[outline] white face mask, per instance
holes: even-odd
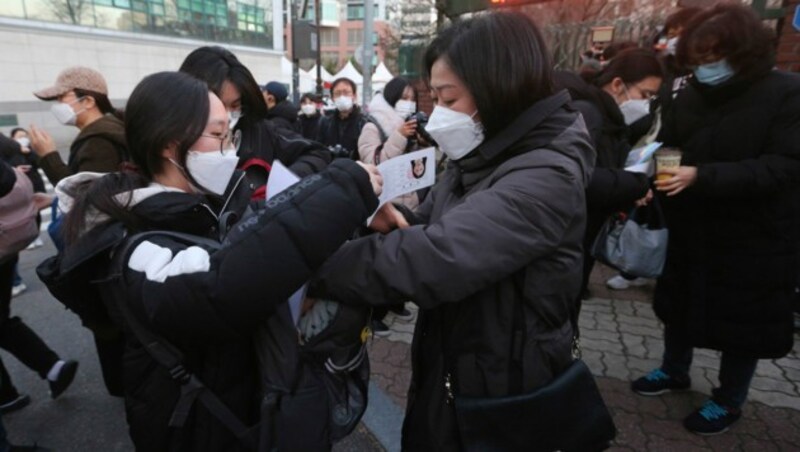
[[[239,120],[243,115],[241,111],[242,110],[233,110],[235,111],[230,111],[228,112],[229,124],[229,129],[232,131]]]
[[[619,107],[623,115],[625,123],[628,125],[632,124],[650,113],[650,100],[646,99],[637,99],[635,100],[628,100],[622,103]]]
[[[192,177],[202,188],[218,195],[223,194],[237,166],[238,162],[237,151],[234,149],[229,149],[222,153],[215,151],[210,152],[190,151],[187,153],[186,164],[186,170],[190,173]]]
[[[405,118],[416,111],[416,103],[412,101],[404,100],[401,99],[396,102],[394,109],[401,117]]]
[[[354,102],[352,97],[343,95],[336,98],[334,102],[337,108],[341,112],[350,111],[353,107]]]
[[[316,113],[316,106],[313,104],[304,104],[302,105],[301,106],[301,110],[303,114],[309,117],[314,116]]]
[[[425,129],[434,139],[438,143],[438,147],[452,160],[459,160],[474,149],[484,141],[483,126],[472,119],[478,111],[470,115],[452,110],[446,107],[435,106]]]
[[[74,101],[70,103],[65,103],[59,102],[55,104],[51,107],[51,112],[61,124],[66,125],[75,125],[76,123],[78,113],[77,113],[72,109],[71,104],[81,100],[81,98],[79,98]],[[80,113],[84,112],[82,110]]]
[[[29,147],[30,143],[30,142],[29,138],[25,137],[22,137],[15,140],[23,147],[24,148],[25,148]]]

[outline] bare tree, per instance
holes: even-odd
[[[62,22],[76,24],[81,24],[82,16],[91,10],[91,0],[47,0],[47,4],[49,4],[51,11],[58,20]]]

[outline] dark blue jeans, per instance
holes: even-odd
[[[720,404],[739,409],[745,402],[751,381],[757,365],[758,359],[738,356],[729,352],[722,352],[719,375],[720,386],[712,391],[713,398]],[[688,340],[679,329],[665,325],[664,336],[664,350],[662,370],[669,375],[675,377],[688,376],[693,356],[693,348]]]

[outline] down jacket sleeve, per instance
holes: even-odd
[[[644,197],[649,189],[649,182],[646,175],[613,168],[604,168],[596,167],[593,172],[591,181],[587,189],[587,203],[589,210],[596,212],[611,212],[618,210],[630,209],[635,201]]]
[[[279,303],[283,302],[304,283],[329,255],[350,237],[353,232],[378,205],[367,174],[353,162],[342,159],[329,166],[326,171],[307,177],[269,201],[265,209],[240,221],[228,235],[220,250],[210,252],[198,246],[184,247],[165,236],[134,243],[127,261],[124,284],[129,304],[139,318],[146,322],[155,332],[173,340],[201,342],[223,341],[251,331],[268,317]]]
[[[508,276],[541,257],[557,250],[573,221],[583,221],[584,201],[584,184],[574,176],[578,170],[570,168],[571,163],[551,162],[521,167],[503,175],[490,187],[472,194],[437,220],[425,226],[413,226],[384,235],[375,235],[349,242],[325,263],[315,279],[314,291],[348,302],[378,305],[411,299],[423,308],[431,308],[442,303],[460,301]]]
[[[297,175],[302,177],[322,171],[332,160],[331,153],[320,143],[305,138],[298,133],[288,130],[281,132],[267,120],[262,120],[255,125],[251,137],[247,138],[247,142],[241,145],[252,152],[246,156],[262,159],[270,164],[275,160],[279,160]]]

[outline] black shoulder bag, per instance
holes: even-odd
[[[599,391],[593,376],[586,364],[578,357],[579,351],[576,337],[574,347],[575,360],[550,383],[530,393],[501,397],[469,397],[454,395],[457,422],[462,446],[467,451],[575,451],[579,452],[605,450],[616,435],[616,427]],[[577,319],[571,319],[573,326],[577,332]]]

